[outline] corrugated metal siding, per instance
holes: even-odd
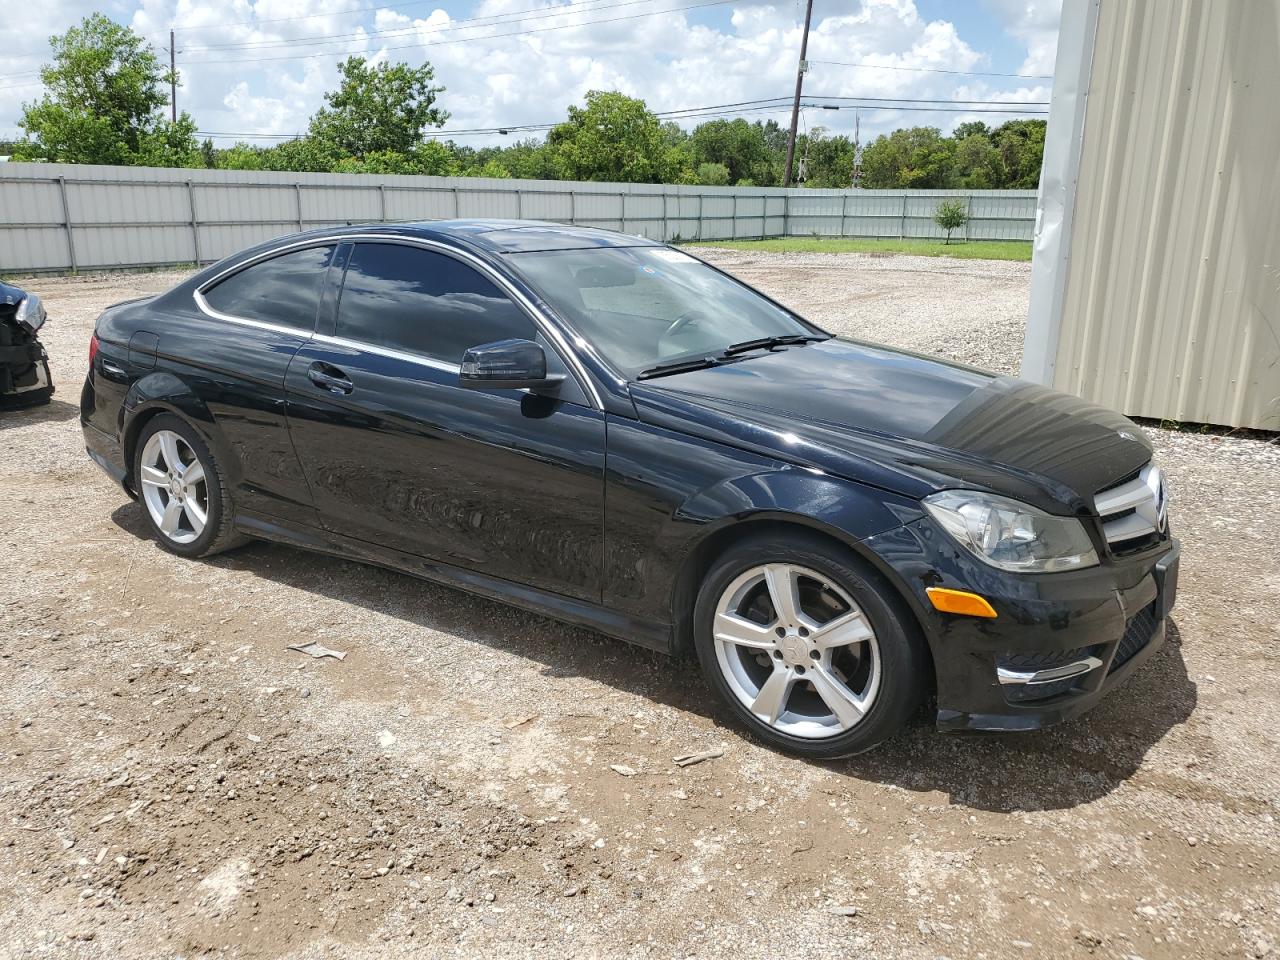
[[[949,197],[964,198],[973,213],[968,235],[975,239],[1030,239],[1036,195],[1028,191],[858,191],[560,182],[458,178],[223,171],[38,164],[0,164],[0,271],[90,269],[214,261],[254,243],[305,229],[351,223],[468,217],[542,219],[599,227],[665,240],[751,238],[817,234],[878,237],[933,237],[942,235],[930,218],[939,201]]]
[[[1133,415],[1280,430],[1280,109],[1280,0],[1210,3],[1193,0],[1101,0],[1099,12],[1053,385]]]

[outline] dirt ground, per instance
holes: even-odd
[[[1088,717],[1039,735],[960,737],[939,735],[923,715],[882,749],[848,762],[811,763],[775,754],[744,735],[712,701],[694,666],[393,573],[261,543],[208,561],[182,561],[145,538],[139,511],[84,455],[76,412],[92,321],[108,303],[168,287],[175,274],[20,281],[44,295],[52,318],[45,335],[59,392],[48,408],[0,414],[0,740],[6,773],[0,786],[0,956],[9,957],[730,957],[739,958],[1272,957],[1280,943],[1280,547],[1280,447],[1257,440],[1151,431],[1172,487],[1174,523],[1185,548],[1176,624],[1160,657]],[[1030,274],[1026,264],[823,255],[781,256],[715,250],[714,259],[832,328],[1014,371]],[[316,640],[349,656],[315,661],[286,647]],[[723,756],[681,769],[672,757],[715,747]]]

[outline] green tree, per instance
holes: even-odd
[[[530,138],[519,142],[501,151],[498,158],[502,165],[508,170],[511,177],[522,179],[535,179],[550,180],[558,178],[558,172],[552,147]]]
[[[935,210],[933,219],[946,233],[945,245],[950,243],[952,231],[964,226],[969,220],[968,210],[965,201],[957,198],[943,201],[938,204]]]
[[[753,124],[744,119],[739,118],[732,120],[712,120],[699,125],[689,138],[695,164],[721,164],[729,170],[729,183],[748,179],[760,185],[769,185],[778,182],[779,161],[766,143],[764,128],[758,123]]]
[[[704,162],[698,165],[695,174],[698,185],[725,186],[730,183],[730,172],[728,167],[719,163]]]
[[[643,102],[616,92],[592,91],[587,94],[585,107],[570,106],[568,119],[549,131],[547,142],[553,153],[557,170],[563,178],[577,180],[652,183],[671,183],[688,176],[688,157],[681,149],[670,144],[659,120]]]
[[[432,141],[420,144],[405,152],[391,150],[369,151],[358,157],[349,156],[338,159],[330,168],[333,173],[364,173],[406,175],[451,175],[457,172],[456,158],[446,145]]]
[[[442,126],[450,114],[436,106],[436,98],[445,88],[433,85],[434,69],[428,62],[416,68],[403,64],[382,63],[370,67],[363,57],[352,56],[339,65],[340,88],[325,95],[326,105],[311,118],[308,137],[322,150],[328,150],[338,157],[362,158],[369,154],[395,153],[408,155],[423,142],[423,134],[429,128]]]
[[[1007,121],[991,133],[991,140],[1001,156],[1006,175],[1002,187],[1013,189],[1034,189],[1038,187],[1043,159],[1043,155],[1046,121],[1034,119],[1019,119]]]
[[[43,159],[56,162],[182,166],[201,165],[202,161],[194,136],[195,124],[185,112],[175,124],[162,115],[161,108],[168,104],[167,86],[170,76],[142,37],[96,12],[62,35],[49,38],[54,60],[39,71],[46,91],[39,101],[25,105],[19,125],[29,137],[15,151],[15,159]]]
[[[512,178],[512,174],[503,164],[500,159],[495,157],[488,160],[482,165],[469,171],[468,176],[507,179]]]
[[[916,127],[896,130],[892,134],[879,136],[864,151],[862,165],[864,186],[868,188],[913,189],[947,188],[952,185],[955,145],[953,140],[943,137],[939,129],[932,127]]]
[[[970,136],[977,135],[989,138],[991,131],[985,122],[981,121],[967,121],[957,125],[951,134],[951,138],[959,143]]]
[[[854,151],[852,141],[846,136],[826,137],[826,129],[816,125],[808,134],[797,138],[796,156],[806,158],[806,171],[805,186],[821,188],[848,188],[852,182]]]
[[[954,170],[957,186],[972,189],[996,189],[1003,185],[1005,178],[1003,160],[1000,153],[986,135],[974,133],[959,140],[956,146]]]

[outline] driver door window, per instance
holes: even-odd
[[[411,353],[456,366],[467,348],[509,338],[536,339],[536,327],[527,314],[488,279],[469,266],[445,254],[403,244],[358,243],[347,267],[337,318],[337,336],[350,340]]]

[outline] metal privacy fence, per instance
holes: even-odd
[[[961,234],[969,240],[1031,240],[1036,207],[1036,191],[894,191],[713,187],[437,177],[287,173],[46,164],[0,164],[0,273],[83,271],[211,262],[258,242],[302,230],[355,223],[415,221],[464,217],[538,219],[598,227],[670,241],[815,236],[939,238],[944,234],[931,218],[941,200],[958,196],[969,208],[970,222]]]

